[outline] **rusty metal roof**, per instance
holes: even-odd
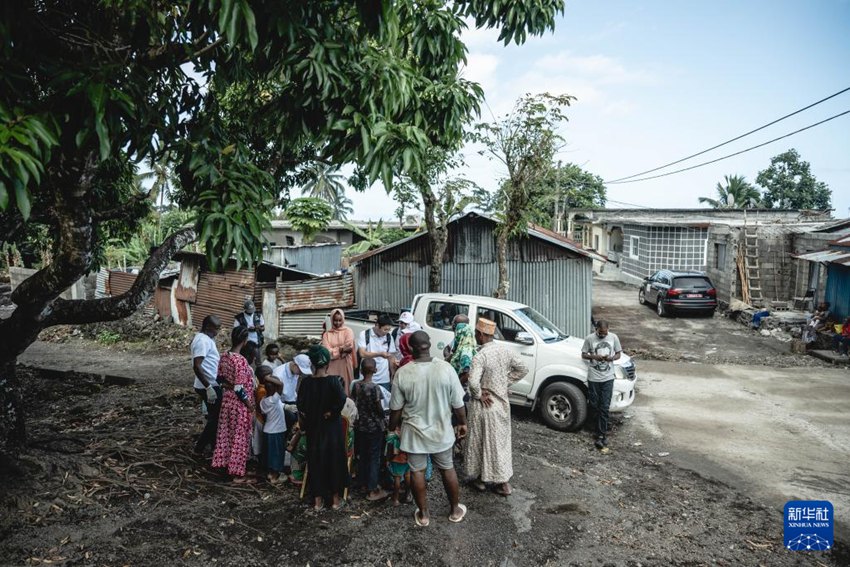
[[[346,308],[354,305],[354,288],[352,275],[347,273],[342,275],[325,277],[303,281],[278,283],[277,288],[278,305],[282,307],[282,312],[317,310],[325,310],[329,311],[334,308]]]

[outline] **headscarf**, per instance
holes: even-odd
[[[323,323],[323,330],[326,332],[341,332],[346,328],[345,323],[345,315],[343,310],[338,308],[334,308],[325,319]],[[339,313],[342,318],[342,326],[338,329],[334,328],[333,323],[333,318],[336,313]]]
[[[470,368],[472,363],[472,359],[477,352],[475,339],[472,329],[468,323],[460,323],[456,326],[455,333],[455,347],[450,362],[459,375]]]
[[[309,349],[307,354],[313,366],[317,369],[328,366],[331,360],[331,355],[328,349],[321,345],[312,345]]]
[[[405,365],[413,360],[412,350],[411,349],[409,343],[410,338],[412,333],[403,333],[400,338],[398,344],[399,350],[402,355],[402,358],[399,364],[399,369]]]

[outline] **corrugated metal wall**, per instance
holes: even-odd
[[[264,252],[264,259],[280,266],[289,266],[298,270],[316,274],[332,273],[340,269],[343,246],[339,244],[325,244],[321,245],[286,247],[272,247]]]
[[[832,317],[837,320],[842,321],[850,315],[850,267],[845,266],[835,263],[831,263],[828,267],[825,300],[831,304],[830,309],[832,313]]]
[[[544,241],[531,237],[513,240],[510,246],[508,268],[511,285],[508,298],[532,306],[569,334],[582,336],[589,332],[592,300],[592,261]],[[428,272],[429,246],[426,235],[362,260],[356,268],[356,297],[359,308],[395,312],[409,306],[415,294],[427,292],[428,286]],[[494,224],[483,217],[451,225],[447,262],[443,266],[442,292],[491,296],[499,283],[495,252]]]
[[[322,332],[322,325],[325,318],[328,314],[328,310],[316,310],[314,311],[307,311],[287,313],[280,317],[280,323],[279,336],[321,336]]]

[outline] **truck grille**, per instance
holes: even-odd
[[[624,370],[626,371],[628,379],[634,381],[636,378],[636,367],[634,363],[630,363],[626,365],[624,365]]]

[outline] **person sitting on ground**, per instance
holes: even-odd
[[[358,478],[359,483],[368,491],[367,500],[374,501],[381,500],[389,496],[379,485],[380,478],[381,450],[384,444],[385,433],[384,411],[381,402],[380,388],[372,380],[376,367],[374,359],[364,359],[361,368],[362,379],[353,384],[351,395],[357,407],[358,418],[354,428],[355,434],[355,441],[359,463]]]
[[[263,434],[266,458],[265,462],[268,472],[268,479],[270,483],[275,484],[279,483],[281,479],[280,475],[284,467],[286,425],[283,404],[281,397],[282,389],[282,383],[271,375],[266,378],[267,395],[260,403],[260,407],[265,417],[265,422],[263,428]]]
[[[270,367],[273,370],[284,364],[280,357],[280,347],[275,343],[269,343],[265,349],[265,358],[261,364],[261,365]]]
[[[461,522],[467,513],[466,505],[460,504],[458,480],[452,457],[452,450],[457,438],[465,438],[467,429],[463,400],[463,391],[456,373],[450,364],[442,360],[432,359],[430,355],[431,342],[429,336],[423,330],[411,334],[410,344],[415,360],[399,370],[392,392],[389,430],[401,429],[400,449],[408,453],[408,464],[411,471],[413,492],[417,507],[414,515],[415,523],[421,527],[429,526],[430,518],[426,490],[425,471],[429,454],[441,473],[445,490],[450,504],[450,513],[448,519],[452,522]],[[452,427],[452,412],[456,417],[458,425],[455,432]]]
[[[344,505],[341,495],[350,482],[343,432],[341,413],[346,402],[346,398],[341,377],[328,375],[328,367],[332,359],[328,349],[320,345],[314,345],[307,352],[312,365],[312,377],[302,380],[299,390],[297,404],[301,429],[307,436],[307,481],[314,503],[314,510],[319,511],[323,509],[327,500],[331,500],[333,509],[338,510]]]
[[[394,485],[392,499],[394,506],[398,506],[403,502],[409,502],[410,495],[411,481],[407,454],[400,447],[400,432],[397,430],[388,432],[386,438],[386,447],[385,451],[388,470],[393,480]],[[404,484],[404,496],[401,495],[401,491],[402,481]]]
[[[850,347],[850,317],[847,317],[844,321],[841,327],[841,332],[834,335],[832,340],[833,342],[833,350],[839,354],[848,355],[848,347]]]
[[[254,410],[253,381],[253,373],[246,359],[239,353],[248,341],[248,330],[244,327],[235,327],[231,334],[231,350],[222,354],[219,366],[219,377],[223,392],[216,443],[212,463],[212,468],[224,468],[235,483],[244,483],[252,481],[246,475],[246,466],[250,449]]]
[[[828,322],[830,314],[830,302],[822,302],[818,307],[812,317],[807,324],[802,337],[805,342],[813,342],[816,338],[817,332],[825,328]]]

